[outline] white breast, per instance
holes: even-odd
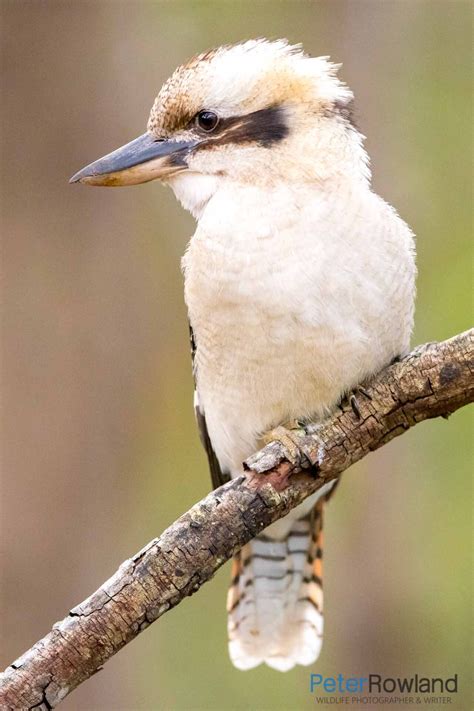
[[[241,471],[241,462],[256,449],[261,433],[291,418],[324,417],[339,400],[343,392],[407,349],[412,325],[415,270],[412,233],[389,206],[360,183],[328,191],[316,186],[281,186],[268,190],[225,184],[209,199],[183,261],[186,299],[197,345],[197,385],[212,443],[222,467],[235,475]]]

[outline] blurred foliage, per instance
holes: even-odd
[[[343,62],[342,76],[356,93],[357,119],[372,157],[375,189],[394,205],[417,233],[419,276],[415,342],[442,339],[470,326],[472,173],[471,10],[470,2],[430,0],[223,1],[2,1],[1,185],[5,314],[2,335],[4,414],[2,436],[2,664],[6,665],[115,570],[119,563],[153,537],[209,489],[208,472],[193,421],[191,372],[179,260],[194,225],[167,190],[152,184],[113,192],[67,186],[67,179],[76,169],[143,132],[154,94],[177,64],[206,47],[262,35],[301,41],[309,52]],[[469,412],[463,411],[450,419],[421,425],[349,471],[326,517],[326,641],[316,670],[323,674],[460,675],[461,692],[450,708],[468,709],[472,653],[468,611],[472,597],[470,556],[472,443]],[[225,599],[229,570],[227,565],[204,590],[168,614],[63,703],[65,709],[256,710],[313,708],[306,668],[281,675],[263,667],[242,675],[231,667],[226,650]]]

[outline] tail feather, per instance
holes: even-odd
[[[232,662],[240,669],[250,669],[262,663],[284,672],[296,664],[309,665],[317,659],[321,649],[323,628],[322,559],[322,519],[323,503],[321,500],[310,515],[294,522],[286,538],[281,541],[262,534],[246,545],[234,559],[227,606],[228,614],[229,649]]]

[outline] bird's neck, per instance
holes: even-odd
[[[297,206],[298,202],[304,204],[310,201],[321,200],[325,203],[332,202],[340,196],[345,200],[348,193],[370,190],[370,186],[366,180],[360,180],[358,176],[335,176],[325,181],[304,182],[279,180],[263,184],[232,180],[219,175],[208,175],[190,171],[178,174],[169,179],[168,184],[183,207],[192,214],[199,223],[209,211],[208,206],[211,211],[211,219],[224,210],[226,214],[237,209],[237,215],[233,215],[239,224],[247,219],[247,208],[253,217],[264,215],[271,223],[281,212],[286,213]],[[211,201],[216,209],[210,208]],[[221,213],[219,222],[224,217]]]

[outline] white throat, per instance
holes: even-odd
[[[188,171],[179,173],[169,179],[168,183],[172,189],[176,197],[185,209],[191,213],[196,220],[199,220],[207,204],[217,190],[219,185],[219,176],[202,174],[202,173]]]

